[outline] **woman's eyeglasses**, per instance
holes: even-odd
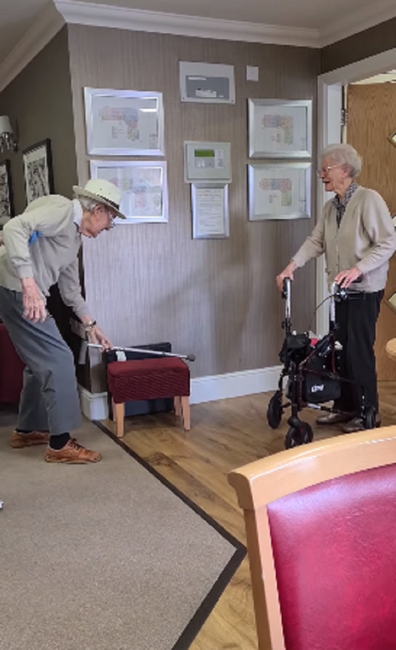
[[[331,165],[324,167],[320,170],[318,169],[316,172],[317,176],[320,177],[327,174],[329,170],[342,166],[341,164],[334,164],[336,165]]]

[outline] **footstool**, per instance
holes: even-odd
[[[113,416],[116,426],[116,437],[124,437],[125,402],[135,400],[148,400],[160,398],[174,398],[174,407],[176,415],[182,417],[185,430],[190,430],[190,408],[189,404],[190,386],[190,373],[189,368],[185,362],[175,357],[165,357],[157,359],[152,358],[124,361],[115,361],[108,364],[107,371],[108,388],[111,396],[113,408]]]

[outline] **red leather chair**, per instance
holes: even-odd
[[[396,650],[396,427],[392,426],[334,438],[277,454],[250,464],[229,474],[229,482],[237,492],[239,504],[244,511],[258,637],[260,650]]]
[[[23,373],[24,365],[15,350],[4,324],[0,320],[0,404],[18,403],[23,383]]]

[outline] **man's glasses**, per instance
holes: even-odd
[[[110,224],[110,228],[114,228],[116,224],[115,224],[114,220],[116,216],[117,215],[112,214],[110,210],[107,210],[107,212]]]

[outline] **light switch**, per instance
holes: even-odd
[[[246,69],[246,77],[248,81],[259,81],[259,67],[253,66],[247,66]]]

